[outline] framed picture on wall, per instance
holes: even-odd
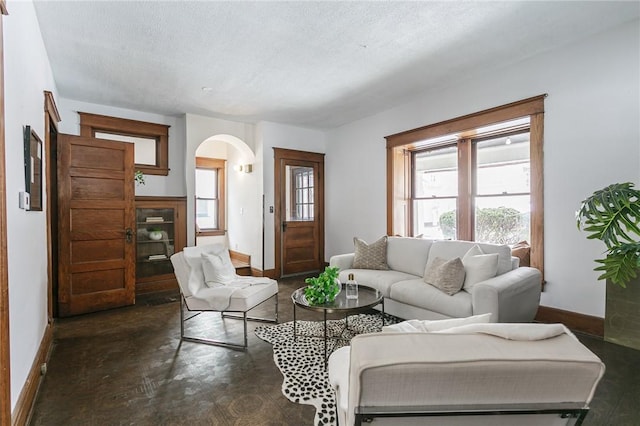
[[[30,194],[30,211],[42,211],[42,169],[43,143],[34,130],[29,126],[25,126],[24,133],[24,149],[25,185],[25,191]]]

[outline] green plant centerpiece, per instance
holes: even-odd
[[[304,292],[307,302],[311,305],[320,305],[333,302],[341,289],[341,285],[338,279],[339,267],[326,267],[324,271],[317,277],[311,277],[305,279],[306,286]]]
[[[588,198],[583,201],[580,209],[577,213],[577,227],[588,233],[587,239],[598,239],[604,242],[607,249],[605,258],[594,260],[600,265],[593,270],[602,272],[598,279],[607,280],[626,289],[626,284],[637,277],[637,271],[640,266],[640,191],[636,190],[633,183],[628,182],[613,184],[595,192]]]

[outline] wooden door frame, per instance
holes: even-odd
[[[281,185],[282,168],[281,166],[282,160],[308,161],[318,164],[318,171],[319,175],[317,180],[318,186],[316,190],[319,202],[318,211],[318,235],[319,253],[321,264],[324,264],[324,240],[325,236],[324,227],[325,220],[324,215],[324,153],[318,153],[279,148],[274,147],[274,202],[275,206],[274,217],[274,231],[275,239],[274,243],[275,271],[275,277],[280,279],[282,272],[282,223],[284,213],[281,207],[282,202]]]
[[[6,180],[5,157],[5,120],[4,107],[5,103],[4,94],[4,51],[2,15],[8,15],[5,0],[0,0],[0,391],[0,425],[11,425],[10,356],[9,313],[8,280],[7,237],[6,206]]]
[[[57,146],[57,140],[52,140],[52,134],[51,130],[54,129],[56,134],[58,133],[58,124],[61,120],[54,98],[53,93],[49,91],[44,91],[45,141],[46,181],[45,179],[47,201],[46,206],[47,251],[47,269],[48,283],[47,287],[48,291],[47,295],[48,301],[48,320],[50,324],[53,320],[55,308],[54,304],[57,300],[57,296],[54,292],[53,283],[58,278],[53,275],[53,268],[54,262],[58,263],[58,252],[53,248],[58,246],[54,242],[58,239],[57,231],[59,225],[52,220],[52,215],[55,211],[57,216],[57,187],[55,197],[52,195],[52,189],[57,186],[57,180],[52,173],[56,173],[56,159],[52,157],[52,153],[57,152],[57,149],[53,149],[55,143]]]

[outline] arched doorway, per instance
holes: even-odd
[[[261,174],[254,170],[256,158],[254,153],[247,143],[232,135],[223,134],[212,136],[201,142],[195,151],[194,206],[195,217],[194,228],[196,245],[215,243],[222,243],[231,250],[250,257],[252,266],[262,269],[263,234]]]

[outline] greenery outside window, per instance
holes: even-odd
[[[198,236],[204,236],[223,235],[225,231],[225,160],[215,159],[203,157],[196,157],[195,182],[196,232]]]

